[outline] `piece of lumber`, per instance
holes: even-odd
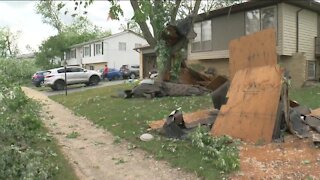
[[[229,45],[229,50],[230,54],[229,63],[230,79],[232,79],[237,71],[246,68],[252,68],[261,66],[272,65],[277,65],[276,42],[276,34],[274,29],[265,29],[267,30],[260,31],[247,36],[243,36],[238,39],[232,40]]]
[[[211,81],[210,82],[206,87],[206,88],[211,90],[213,91],[215,90],[229,80],[225,77],[223,76],[218,75],[220,76],[218,76],[214,79]]]
[[[225,135],[229,135],[236,138],[239,138],[245,141],[252,142],[262,141],[265,142],[271,142],[276,119],[282,86],[282,72],[277,64],[273,66],[266,66],[249,69],[244,69],[237,71],[231,83],[229,90],[227,94],[228,100],[226,105],[223,105],[211,131],[212,134],[216,136]]]

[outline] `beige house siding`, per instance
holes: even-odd
[[[278,34],[280,48],[281,50],[279,51],[280,55],[285,55],[292,56],[296,51],[297,38],[296,32],[297,34],[296,15],[301,8],[291,5],[282,3],[278,5],[279,23],[279,30],[278,28],[279,36]],[[305,52],[305,57],[306,55],[307,60],[314,60],[314,39],[317,35],[317,13],[311,11],[306,9],[300,10],[299,17],[299,52]]]
[[[307,60],[315,60],[315,37],[317,37],[317,14],[311,11],[306,10],[302,10],[299,15],[299,52],[304,52]]]
[[[191,45],[189,42],[188,47],[188,57],[187,59],[192,61],[192,60],[209,59],[214,59],[229,58],[229,50],[212,51],[199,52],[191,53]]]
[[[292,56],[296,51],[296,12],[301,8],[287,4],[282,3],[279,7],[281,12],[281,16],[279,16],[279,19],[281,19],[282,23],[280,23],[282,26],[282,33],[281,31],[282,36],[280,37],[282,42],[282,51],[281,55],[285,55]]]

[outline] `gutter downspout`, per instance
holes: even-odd
[[[304,9],[303,8],[299,9],[296,13],[296,52],[299,52],[299,13]]]

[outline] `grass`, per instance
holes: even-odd
[[[56,154],[56,156],[49,157],[51,162],[58,165],[58,170],[54,175],[53,179],[58,180],[62,179],[67,180],[76,180],[78,179],[72,167],[63,154],[57,142],[54,138],[48,138],[50,139],[45,142],[40,144],[36,144],[36,146],[41,147],[46,147]],[[43,130],[46,131],[48,130]]]
[[[292,100],[296,100],[300,105],[304,105],[308,107],[313,109],[318,108],[320,108],[320,86],[313,86],[315,87],[310,87],[298,89],[294,89],[290,91],[290,95],[289,95]]]
[[[72,93],[67,96],[59,95],[49,97],[54,100],[61,103],[79,115],[86,117],[98,125],[110,131],[113,135],[117,137],[114,144],[116,145],[120,138],[125,139],[140,148],[150,152],[150,156],[170,162],[173,167],[180,167],[188,171],[193,172],[206,179],[217,179],[221,178],[220,170],[215,167],[213,163],[201,161],[203,157],[198,149],[192,146],[190,142],[182,141],[173,141],[153,132],[155,139],[148,142],[142,142],[139,138],[140,135],[147,132],[149,121],[162,119],[169,115],[169,113],[180,106],[184,112],[190,112],[202,109],[212,108],[211,96],[171,97],[148,99],[139,98],[137,99],[132,99],[112,98],[111,95],[116,95],[118,91],[125,89],[132,89],[131,85],[119,85],[114,86],[91,89],[84,92],[78,92]]]
[[[171,111],[179,107],[185,112],[189,112],[201,109],[212,108],[211,97],[207,96],[179,97],[171,97],[151,99],[132,99],[112,98],[111,96],[124,89],[131,89],[131,85],[117,85],[117,86],[97,88],[82,92],[71,93],[67,97],[62,95],[51,96],[52,99],[63,104],[78,114],[86,117],[98,125],[113,133],[115,137],[114,144],[120,143],[122,138],[132,143],[135,148],[137,147],[150,152],[151,156],[157,159],[163,159],[171,163],[172,167],[180,167],[188,171],[193,172],[206,179],[218,179],[222,177],[219,170],[211,163],[202,161],[203,156],[199,153],[199,149],[195,148],[185,141],[172,141],[154,132],[155,140],[147,142],[141,142],[138,137],[148,129],[148,122],[165,118]],[[307,88],[290,90],[290,98],[297,101],[301,104],[312,108],[316,108],[320,107],[320,87],[311,87]]]

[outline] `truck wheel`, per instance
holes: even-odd
[[[57,80],[54,84],[53,89],[56,90],[63,90],[65,87],[65,81],[61,80]]]
[[[136,77],[137,76],[133,73],[130,74],[130,79],[135,79]]]
[[[100,80],[100,78],[99,77],[94,75],[95,76],[91,76],[89,80],[89,84],[94,85],[95,85],[99,84]]]

